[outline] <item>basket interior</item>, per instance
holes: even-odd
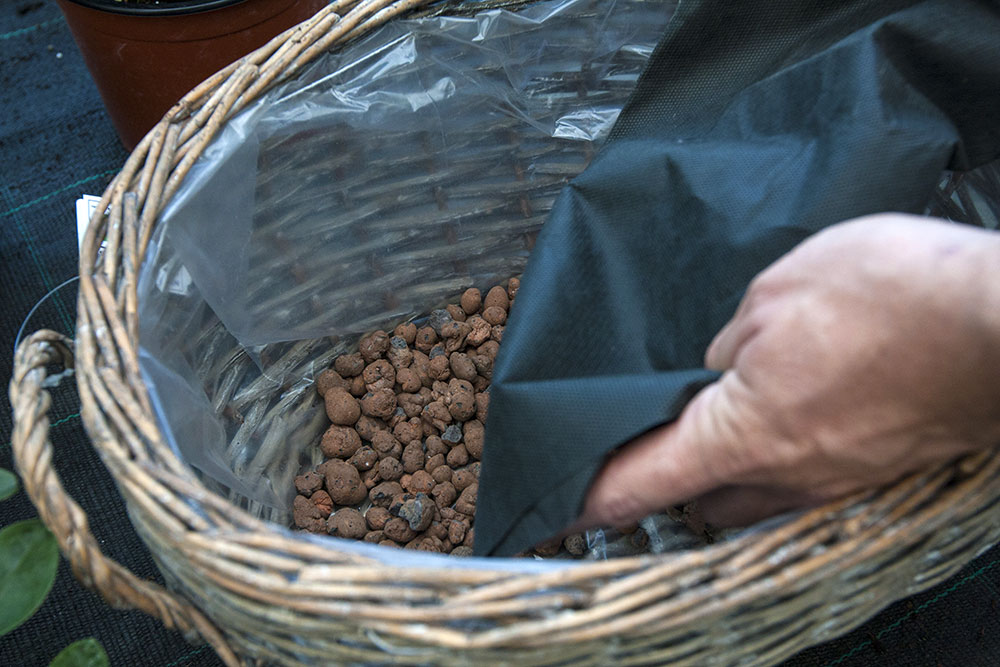
[[[295,474],[319,463],[316,443],[325,421],[311,379],[365,332],[419,318],[471,286],[487,286],[522,272],[537,233],[563,185],[586,166],[625,103],[675,5],[670,0],[631,0],[615,3],[571,0],[531,5],[517,14],[493,11],[467,18],[441,17],[392,22],[341,51],[322,55],[295,79],[271,91],[229,122],[200,158],[158,223],[139,281],[141,365],[162,428],[176,454],[200,473],[207,485],[253,515],[288,525]]]

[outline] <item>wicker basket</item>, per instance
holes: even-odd
[[[187,95],[140,144],[106,192],[98,210],[111,209],[91,225],[82,249],[76,344],[55,333],[41,330],[18,347],[10,390],[15,420],[13,449],[26,490],[78,576],[114,606],[142,609],[194,641],[207,640],[229,666],[252,660],[285,664],[347,663],[680,664],[773,664],[804,648],[851,630],[888,604],[943,580],[1000,539],[1000,455],[986,453],[913,476],[879,492],[843,499],[809,512],[788,523],[700,550],[586,563],[464,559],[419,554],[400,561],[389,549],[376,557],[335,540],[305,536],[250,514],[244,507],[211,491],[176,455],[161,433],[139,370],[137,277],[160,214],[205,148],[229,117],[326,51],[420,5],[427,0],[342,0],[221,72]],[[162,569],[170,589],[139,579],[101,553],[82,510],[66,494],[53,468],[47,412],[51,400],[43,388],[48,366],[75,364],[85,426],[125,497],[133,522]],[[946,178],[936,197],[939,211],[956,218],[975,215],[960,178]],[[226,398],[229,403],[274,405],[273,387],[254,385]],[[283,354],[293,361],[329,359],[329,351],[298,343]],[[295,422],[274,420],[282,437],[292,430]],[[995,181],[980,183],[987,197],[997,197]]]

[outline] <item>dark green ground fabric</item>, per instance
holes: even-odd
[[[5,387],[10,374],[13,336],[31,305],[52,287],[75,274],[77,257],[72,207],[79,194],[101,192],[125,158],[55,3],[38,0],[14,0],[0,3],[0,300],[0,383]],[[1000,665],[1000,547],[981,556],[952,579],[926,593],[898,603],[861,628],[840,639],[804,652],[786,663],[786,667],[867,667],[872,665],[970,667]],[[218,667],[221,663],[207,646],[188,646],[181,637],[140,612],[114,610],[78,584],[63,560],[54,590],[36,615],[13,633],[0,638],[0,666],[44,667],[63,645],[88,636],[97,636],[108,650],[113,667]],[[72,387],[64,385],[55,392],[52,410],[55,462],[69,490],[87,512],[101,547],[143,578],[160,578],[149,554],[128,523],[121,498],[90,445],[79,421],[79,405]],[[73,297],[72,292],[40,309],[34,322],[68,332],[72,330]],[[11,467],[11,417],[5,391],[0,403],[0,467]],[[23,494],[0,504],[0,527],[36,514]]]
[[[1000,8],[971,0],[683,2],[605,147],[591,165],[563,193],[539,237],[524,277],[494,374],[476,522],[476,549],[481,554],[512,555],[558,532],[575,518],[591,479],[610,450],[677,415],[694,392],[716,376],[701,367],[706,346],[731,315],[753,276],[809,235],[835,222],[879,211],[923,212],[943,169],[969,170],[1000,155]]]

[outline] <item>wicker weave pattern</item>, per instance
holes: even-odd
[[[183,99],[140,144],[106,192],[97,210],[111,212],[91,225],[83,246],[75,362],[85,425],[126,498],[133,522],[161,566],[171,590],[141,581],[101,554],[82,511],[65,493],[52,466],[53,452],[47,437],[49,397],[42,387],[47,364],[74,365],[73,344],[53,332],[38,332],[18,348],[10,392],[15,417],[14,454],[27,491],[80,578],[114,605],[140,608],[196,639],[208,640],[228,665],[240,665],[241,658],[288,664],[342,662],[567,664],[772,664],[810,645],[852,629],[888,603],[941,581],[1000,538],[1000,459],[994,451],[910,477],[881,492],[847,498],[810,512],[781,527],[697,551],[531,570],[503,561],[456,561],[429,556],[404,566],[342,546],[340,541],[309,539],[259,519],[212,492],[174,455],[158,428],[138,366],[137,275],[161,210],[223,122],[279,80],[292,76],[317,55],[423,3],[419,0],[343,0],[216,75]],[[247,406],[273,388],[262,385],[242,388],[219,403]],[[292,366],[316,351],[305,342],[284,352]],[[970,214],[953,187],[938,199]],[[100,258],[97,249],[106,234],[109,248]]]

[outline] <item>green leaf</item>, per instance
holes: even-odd
[[[55,580],[59,556],[57,541],[39,519],[28,519],[10,525],[0,530],[0,601],[0,636],[7,634],[32,616],[46,598]]]
[[[109,667],[109,659],[103,647],[97,639],[91,637],[76,641],[64,648],[51,662],[49,667]]]
[[[0,468],[0,501],[7,499],[16,493],[19,488],[17,478],[12,472],[6,469]]]

